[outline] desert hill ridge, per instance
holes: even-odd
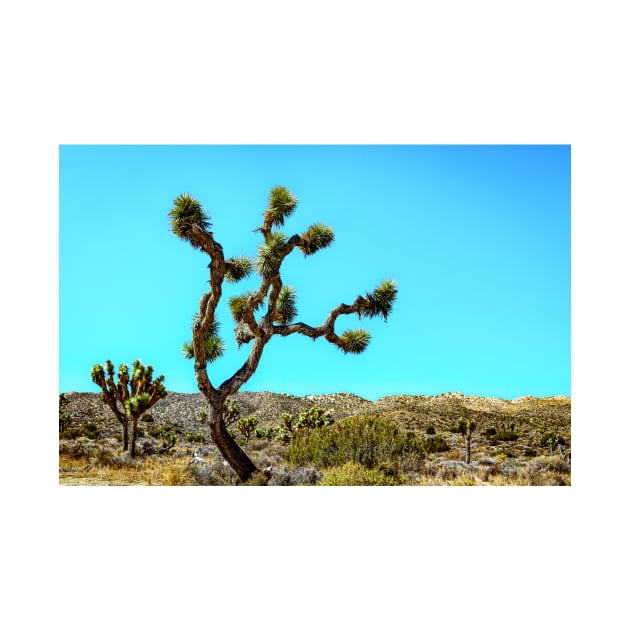
[[[458,416],[473,416],[480,424],[498,427],[513,423],[526,431],[541,430],[551,424],[570,431],[571,398],[562,395],[537,398],[532,396],[523,396],[510,400],[492,397],[485,397],[448,392],[433,396],[397,394],[383,397],[373,401],[345,392],[299,396],[281,393],[240,391],[231,398],[239,404],[241,417],[255,416],[262,426],[278,423],[283,413],[298,415],[304,409],[314,406],[322,407],[337,421],[354,415],[379,415],[391,418],[408,430],[423,430],[429,425],[445,430]],[[193,432],[200,430],[199,413],[207,407],[202,393],[170,393],[150,410],[156,422],[175,422]],[[68,402],[65,411],[76,421],[101,421],[117,429],[117,423],[111,411],[101,400],[98,393],[67,392],[64,396]]]

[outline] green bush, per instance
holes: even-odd
[[[496,445],[500,441],[515,441],[519,438],[519,434],[512,430],[506,429],[501,429],[491,436],[489,440],[491,444]]]
[[[424,448],[427,453],[435,453],[448,451],[449,447],[444,436],[440,435],[428,435],[424,440]]]
[[[75,439],[81,437],[85,437],[95,441],[99,436],[99,430],[96,424],[92,422],[89,422],[79,427],[71,427],[66,429],[59,434],[62,439]]]
[[[342,465],[330,468],[324,472],[323,476],[318,485],[329,486],[386,486],[401,485],[405,482],[397,475],[389,475],[378,469],[372,469],[355,462],[348,462]]]
[[[548,432],[543,434],[540,442],[541,446],[546,446],[553,450],[556,446],[561,445],[565,445],[566,443],[565,439],[560,435],[554,432]]]
[[[309,432],[299,431],[287,449],[286,458],[289,463],[297,466],[313,464],[324,468],[343,465],[348,462],[355,462],[371,468],[383,463],[400,461],[410,456],[421,457],[424,453],[423,441],[413,433],[401,431],[391,420],[374,416],[348,418],[338,423]]]
[[[201,434],[188,434],[187,436],[187,440],[192,443],[195,443],[206,444],[206,437]]]

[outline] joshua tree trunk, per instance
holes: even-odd
[[[243,450],[238,445],[228,431],[225,425],[223,415],[223,401],[220,406],[212,406],[212,412],[210,416],[210,422],[213,441],[223,456],[239,477],[241,481],[247,480],[258,470]]]
[[[471,436],[469,435],[465,435],[465,462],[468,466],[470,464],[471,454]]]
[[[129,421],[125,420],[124,421],[120,421],[123,427],[123,450],[128,450],[129,442],[128,426],[128,422]]]
[[[138,419],[133,417],[132,422],[131,438],[130,438],[128,450],[130,457],[135,457],[136,453],[136,445],[137,433]]]

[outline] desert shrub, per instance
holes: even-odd
[[[519,438],[519,434],[513,430],[509,429],[503,429],[496,431],[490,438],[490,443],[494,445],[501,441],[515,441]]]
[[[100,449],[98,445],[95,442],[89,441],[84,437],[80,437],[77,439],[62,439],[59,443],[59,454],[67,457],[71,459],[76,459],[89,458],[97,456]]]
[[[540,442],[541,446],[548,447],[553,451],[558,445],[566,445],[565,439],[560,435],[554,432],[547,432],[542,435]]]
[[[172,424],[167,423],[161,426],[152,426],[147,429],[147,433],[152,437],[161,441],[161,450],[164,451],[171,449],[177,441],[177,436],[176,429]]]
[[[483,431],[483,435],[488,438],[492,438],[491,437],[496,435],[497,434],[497,430],[493,427],[489,427]]]
[[[383,486],[402,485],[403,481],[398,475],[388,475],[384,471],[377,469],[368,467],[356,462],[352,461],[339,466],[335,466],[326,470],[318,484],[324,486]]]
[[[435,435],[436,433],[435,427],[432,425],[428,425],[426,428],[426,434],[429,435]]]
[[[81,429],[78,427],[72,427],[68,428],[60,432],[60,438],[66,440],[72,440],[77,438],[82,435]]]
[[[570,465],[561,456],[555,455],[544,455],[535,458],[530,463],[530,468],[539,472],[569,473],[571,469]]]
[[[83,427],[83,435],[91,439],[97,439],[99,435],[99,430],[96,424],[92,422],[87,422]]]
[[[206,444],[206,437],[201,434],[188,434],[187,436],[187,440],[192,443]]]
[[[136,454],[141,456],[145,456],[154,455],[156,452],[155,446],[153,441],[149,439],[141,439],[137,445],[137,449]]]
[[[410,455],[421,456],[425,453],[422,442],[414,433],[401,431],[391,420],[375,416],[349,418],[335,424],[310,432],[298,432],[286,451],[286,460],[293,465],[313,464],[320,467],[338,466],[350,462],[359,463],[370,468],[387,461],[405,458]]]
[[[254,434],[255,437],[267,439],[275,439],[275,431],[276,427],[261,427],[255,429]]]
[[[424,448],[427,453],[433,453],[444,452],[449,450],[449,446],[446,441],[445,437],[441,435],[429,435],[424,439],[423,444]]]
[[[95,441],[99,435],[99,430],[96,424],[92,422],[89,422],[78,427],[71,427],[67,428],[60,433],[60,439],[70,440],[84,437]]]
[[[272,467],[271,476],[267,485],[285,486],[315,485],[322,477],[323,473],[312,467],[305,467],[299,466],[295,468],[284,466]]]
[[[190,477],[190,485],[213,486],[236,485],[238,478],[230,466],[226,462],[222,461],[217,458],[210,463],[202,466],[198,466],[192,465],[187,467]]]

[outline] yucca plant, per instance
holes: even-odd
[[[397,284],[392,280],[385,280],[373,291],[359,296],[350,304],[341,304],[332,309],[324,322],[316,327],[297,320],[297,294],[294,288],[283,283],[280,270],[285,259],[296,249],[309,256],[331,245],[334,240],[334,230],[322,223],[314,223],[304,231],[289,237],[279,230],[297,207],[297,198],[285,186],[277,186],[270,191],[267,207],[262,214],[262,223],[255,231],[263,235],[255,259],[243,256],[225,258],[222,248],[210,230],[210,219],[199,202],[186,193],[176,198],[169,214],[172,233],[209,255],[209,291],[201,296],[199,311],[192,325],[192,340],[184,345],[184,356],[195,359],[194,366],[198,386],[208,402],[209,415],[208,419],[215,445],[243,482],[259,471],[226,428],[229,421],[229,412],[225,402],[253,375],[259,364],[264,348],[272,337],[299,334],[315,339],[322,337],[345,353],[358,354],[365,351],[370,341],[370,333],[365,329],[350,330],[338,335],[335,329],[337,319],[342,315],[354,314],[360,317],[388,317],[397,295]],[[255,272],[260,276],[259,288],[229,298],[229,309],[235,324],[234,333],[238,345],[251,344],[249,355],[242,367],[220,385],[212,384],[206,366],[220,357],[226,347],[219,336],[216,316],[224,282],[236,283]]]
[[[101,398],[111,409],[123,428],[123,448],[129,452],[130,457],[134,457],[136,453],[136,442],[138,434],[138,420],[151,415],[146,413],[153,405],[166,396],[167,392],[163,383],[164,374],[153,380],[153,367],[149,365],[145,367],[139,360],[134,361],[131,379],[129,375],[129,367],[125,364],[120,364],[117,375],[118,383],[114,377],[114,364],[108,359],[104,366],[97,364],[92,367],[91,374],[92,381],[102,389]],[[129,426],[131,422],[131,436],[129,436]]]

